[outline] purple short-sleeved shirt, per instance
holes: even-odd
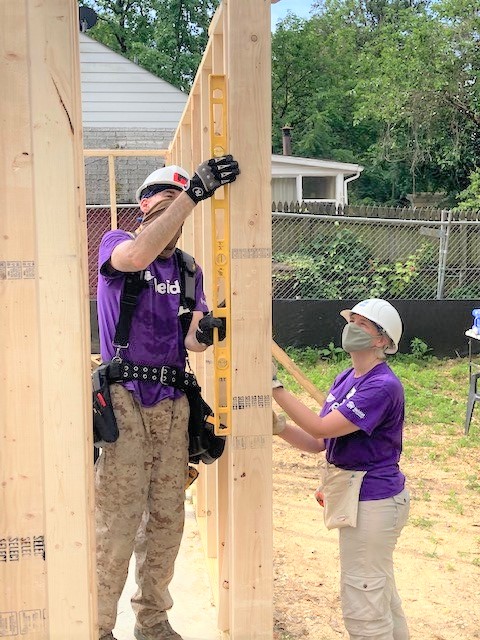
[[[165,260],[157,259],[146,268],[144,278],[149,284],[139,295],[132,322],[129,338],[129,347],[121,352],[122,359],[138,364],[151,366],[160,365],[167,365],[185,368],[185,354],[183,334],[178,314],[180,303],[180,273],[176,257],[174,254],[171,258]],[[108,275],[103,267],[109,260],[116,245],[132,238],[131,234],[121,230],[106,232],[102,239],[99,251],[99,271],[97,297],[100,348],[103,361],[108,361],[116,354],[112,344],[119,315],[119,305],[125,277],[124,273],[118,272]],[[165,398],[175,398],[182,395],[180,391],[160,384],[132,381],[124,384],[144,406],[152,406]],[[208,312],[203,289],[203,276],[198,264],[195,276],[195,311]]]
[[[402,491],[405,483],[405,478],[399,468],[399,461],[402,449],[402,436],[404,420],[404,392],[402,384],[384,361],[362,376],[355,378],[353,368],[348,369],[337,376],[330,390],[320,415],[325,416],[331,411],[337,409],[351,422],[359,427],[359,431],[341,437],[325,439],[327,461],[341,468],[356,470],[366,470],[360,493],[360,501],[373,500],[391,497]]]

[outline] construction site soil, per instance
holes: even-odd
[[[408,621],[412,640],[474,640],[480,637],[480,486],[478,450],[465,448],[458,451],[456,456],[436,455],[430,448],[418,446],[403,458],[402,469],[407,477],[411,498],[410,518],[400,537],[395,554],[396,581]],[[347,640],[348,636],[343,624],[339,596],[339,571],[338,530],[329,531],[324,527],[322,510],[313,495],[317,485],[319,456],[300,452],[292,448],[279,438],[274,438],[274,462],[273,493],[274,519],[274,640],[291,640],[301,638],[316,640]],[[407,434],[412,438],[421,434],[421,425],[407,425]]]

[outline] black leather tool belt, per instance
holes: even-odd
[[[156,384],[160,384],[177,388],[185,392],[200,388],[194,375],[179,368],[167,365],[157,366],[151,366],[135,364],[125,361],[118,361],[113,360],[109,364],[108,376],[109,382],[135,381],[136,380]]]

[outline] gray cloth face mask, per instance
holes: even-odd
[[[372,343],[375,338],[357,325],[353,323],[347,323],[344,328],[342,334],[341,342],[343,350],[350,353],[367,349],[373,347]]]

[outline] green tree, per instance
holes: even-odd
[[[459,202],[458,207],[461,210],[471,210],[480,211],[480,168],[472,172],[469,177],[470,182],[467,188],[460,193],[458,198]]]
[[[291,15],[280,23],[272,37],[272,93],[273,115],[273,146],[275,151],[281,151],[281,128],[285,123],[293,126],[292,149],[295,154],[332,159],[340,161],[353,162],[368,149],[375,135],[376,123],[366,119],[354,127],[354,118],[356,67],[358,52],[355,29],[343,23],[333,15],[322,14],[305,21]]]
[[[382,134],[375,146],[376,155],[387,163],[404,166],[410,174],[412,191],[433,191],[438,189],[455,192],[464,187],[474,158],[478,151],[478,137],[479,113],[476,105],[480,96],[476,79],[478,75],[478,54],[470,43],[473,25],[456,15],[448,15],[440,2],[427,8],[417,7],[415,11],[409,8],[398,11],[391,8],[377,29],[374,37],[364,45],[359,61],[361,78],[356,88],[358,95],[356,118],[370,117],[373,109],[382,124]],[[454,3],[450,1],[449,12],[453,10]]]
[[[208,28],[213,14],[221,0],[83,0],[82,4],[92,8],[100,15],[97,25],[89,31],[89,35],[142,66],[149,71],[183,90],[188,91],[192,83],[208,39]]]
[[[326,0],[315,4],[316,9],[312,19],[301,21],[291,16],[280,25],[273,37],[273,142],[275,151],[280,149],[280,126],[286,123],[293,125],[293,149],[295,153],[343,161],[356,161],[366,166],[361,179],[352,183],[350,195],[358,201],[399,203],[409,192],[442,190],[454,194],[465,188],[479,156],[479,18],[480,10],[477,0]]]

